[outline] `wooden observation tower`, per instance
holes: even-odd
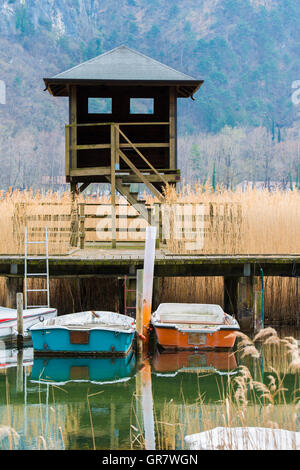
[[[44,79],[47,90],[54,96],[69,96],[69,123],[66,127],[66,151],[65,160],[66,176],[73,194],[81,192],[91,183],[111,183],[112,209],[114,211],[116,190],[126,198],[138,211],[142,216],[148,219],[148,213],[143,200],[138,199],[138,193],[131,190],[132,183],[143,183],[153,195],[162,200],[163,187],[168,183],[174,185],[180,180],[180,171],[177,167],[177,98],[185,98],[192,97],[202,84],[203,80],[196,80],[163,64],[125,46],[121,46],[72,68],[51,78]]]

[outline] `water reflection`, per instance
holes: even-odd
[[[232,351],[222,352],[209,351],[205,352],[184,351],[172,352],[159,352],[157,349],[152,362],[154,371],[157,375],[161,374],[165,376],[174,376],[181,372],[194,372],[201,373],[210,371],[212,373],[228,373],[236,369],[237,365],[236,358]]]
[[[133,352],[126,357],[114,358],[92,358],[88,357],[84,358],[57,358],[53,357],[49,358],[35,358],[30,376],[31,382],[39,382],[63,385],[69,382],[88,382],[100,385],[120,382],[129,380],[134,375],[136,362],[134,353]]]
[[[167,404],[172,403],[176,407],[179,421],[184,423],[187,407],[195,407],[200,397],[207,406],[214,406],[220,401],[220,392],[239,372],[239,367],[246,365],[255,380],[262,380],[267,383],[276,368],[282,378],[282,385],[292,397],[295,389],[296,374],[289,370],[286,357],[281,350],[272,345],[261,350],[261,358],[244,357],[231,351],[223,352],[209,351],[205,352],[183,351],[175,353],[154,351],[153,357],[145,358],[142,364],[137,364],[134,353],[122,358],[42,358],[34,357],[32,347],[20,351],[2,342],[0,349],[0,449],[119,449],[142,448],[153,449],[159,445],[157,420],[161,419]]]

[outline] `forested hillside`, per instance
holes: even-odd
[[[300,163],[300,151],[296,141],[297,135],[299,106],[292,103],[292,83],[300,79],[299,61],[300,49],[300,33],[299,29],[300,7],[299,0],[151,0],[84,0],[0,0],[0,80],[5,81],[7,90],[6,105],[0,105],[0,158],[1,166],[0,187],[4,189],[11,185],[15,187],[40,186],[42,175],[64,175],[64,125],[67,120],[67,103],[65,99],[51,98],[43,89],[43,77],[50,76],[122,44],[133,48],[192,76],[204,79],[205,83],[195,97],[196,101],[180,100],[179,117],[180,162],[186,178],[210,177],[214,168],[219,182],[233,185],[245,179],[264,180],[295,179]],[[225,146],[215,144],[232,135],[230,151],[234,157],[230,158]],[[251,148],[259,137],[262,141],[254,160]],[[207,150],[214,144],[214,152]]]

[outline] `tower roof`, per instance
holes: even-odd
[[[178,96],[187,97],[193,95],[202,84],[204,80],[197,80],[187,75],[123,45],[76,66],[51,78],[44,78],[45,85],[50,92],[56,96],[68,96],[67,84],[88,84],[93,85],[97,84],[114,85],[162,85],[170,86],[174,85],[178,87]]]

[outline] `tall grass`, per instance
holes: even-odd
[[[252,340],[241,333],[236,354],[244,359],[243,365],[239,365],[235,375],[228,375],[228,380],[219,386],[219,400],[215,403],[207,401],[205,394],[205,377],[198,373],[198,387],[199,393],[197,401],[191,404],[184,403],[184,396],[181,403],[177,404],[171,400],[155,411],[156,419],[157,448],[167,450],[184,448],[184,436],[209,430],[219,426],[227,428],[236,427],[259,427],[300,431],[299,417],[300,403],[299,387],[300,383],[300,359],[297,341],[291,337],[280,338],[275,330],[269,328],[262,331]],[[257,361],[263,361],[263,370],[255,366]]]
[[[204,206],[204,221],[203,228],[206,233],[203,248],[196,250],[206,254],[299,254],[300,250],[300,191],[271,191],[266,190],[230,191],[218,186],[215,191],[209,184],[203,185],[199,183],[192,187],[183,184],[181,191],[177,194],[174,188],[170,187],[166,189],[166,204],[174,207],[178,204],[199,204]],[[173,252],[186,252],[186,240],[179,240],[175,230],[167,241],[167,248]],[[214,216],[210,217],[212,209]]]
[[[167,187],[164,207],[175,207],[181,204],[200,205],[204,207],[203,229],[205,234],[203,247],[193,252],[204,254],[300,254],[300,191],[266,191],[251,190],[244,192],[238,191],[234,192],[217,186],[215,190],[208,183],[204,185],[197,183],[192,187],[184,184],[177,194],[173,188]],[[1,224],[0,243],[0,254],[24,254],[24,227],[27,223],[29,240],[40,240],[44,238],[44,227],[49,229],[49,254],[66,254],[75,248],[70,245],[71,213],[72,203],[70,193],[59,194],[51,192],[43,195],[39,192],[11,190],[6,193],[0,191],[0,220]],[[67,313],[84,307],[91,308],[96,304],[115,306],[118,302],[116,297],[109,294],[110,302],[104,299],[104,295],[99,296],[99,292],[108,293],[109,289],[118,289],[112,281],[104,284],[99,280],[83,281],[65,280],[51,280],[50,288],[55,305],[60,312]],[[295,323],[295,317],[300,314],[299,278],[290,278],[268,277],[265,281],[265,322],[276,322]],[[157,301],[181,302],[188,301],[216,303],[223,305],[223,279],[214,277],[185,279],[177,278],[165,278],[161,287]],[[166,242],[167,249],[174,253],[186,253],[186,239],[178,237],[177,223]],[[81,195],[75,200],[80,203],[85,201],[96,203],[103,207],[110,204],[110,196],[104,196],[84,199]],[[122,240],[143,240],[145,233],[139,231],[122,234]],[[5,283],[0,278],[0,303],[5,306]],[[87,218],[85,223],[88,228],[94,227],[100,220]],[[43,246],[31,245],[32,255],[43,251]],[[90,215],[99,210],[96,206],[89,206],[85,211]],[[150,206],[156,201],[150,196],[145,195],[147,202]],[[110,231],[103,234],[103,240],[110,240]],[[136,221],[130,220],[131,228]],[[31,283],[38,283],[43,281],[35,280]],[[121,197],[119,202],[125,203]]]
[[[172,302],[181,303],[189,302],[200,303],[211,303],[218,304],[224,308],[224,281],[223,277],[167,277],[159,279],[159,287],[156,291],[155,306],[165,302],[168,303]],[[300,279],[296,277],[292,278],[266,276],[264,279],[264,316],[265,324],[272,324],[273,326],[288,325],[300,325]]]

